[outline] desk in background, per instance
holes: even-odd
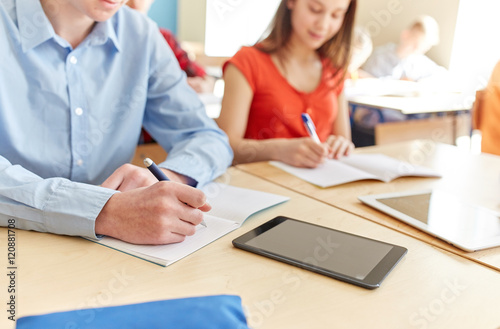
[[[140,167],[145,167],[143,162],[145,158],[149,158],[153,160],[156,164],[163,162],[167,158],[167,153],[159,144],[155,143],[149,143],[143,144],[138,146],[131,162],[133,164]]]
[[[249,164],[238,165],[239,169],[331,205],[419,239],[433,245],[500,271],[500,247],[469,253],[463,251],[445,242],[365,205],[356,198],[361,195],[386,193],[437,188],[447,191],[473,203],[495,210],[500,212],[500,157],[485,154],[477,155],[472,155],[453,146],[434,142],[429,139],[395,144],[360,148],[356,149],[355,153],[381,153],[403,161],[436,169],[442,174],[443,178],[419,178],[411,177],[399,178],[389,183],[367,180],[326,188],[317,187],[285,172],[265,162]]]
[[[422,138],[438,139],[442,143],[455,144],[457,138],[461,136],[469,136],[471,131],[470,112],[474,98],[464,93],[441,90],[425,84],[408,81],[371,79],[361,79],[355,82],[346,81],[346,95],[351,111],[351,118],[355,115],[358,108],[364,108],[377,112],[381,120],[374,128],[375,141],[377,145]],[[392,122],[385,122],[382,112],[385,109],[395,110],[405,115],[433,114],[430,118]],[[352,119],[353,133],[363,131],[363,127],[359,127]]]
[[[18,272],[17,316],[142,302],[165,299],[218,294],[235,294],[241,296],[252,328],[334,328],[495,328],[500,324],[500,313],[494,311],[500,289],[500,277],[499,273],[442,250],[434,248],[420,241],[241,171],[232,168],[221,179],[224,183],[289,196],[292,200],[249,217],[242,227],[170,266],[164,268],[80,238],[16,230],[18,253],[16,257]],[[230,245],[233,239],[278,215],[283,215],[407,247],[409,251],[377,290],[368,290],[234,248]],[[0,328],[14,328],[5,311],[0,320]],[[94,310],[83,310],[79,315],[91,321]],[[0,228],[1,245],[6,246],[7,229]],[[6,280],[0,291],[0,299],[6,301]],[[7,258],[5,254],[0,262],[5,270]]]

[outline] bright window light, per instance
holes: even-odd
[[[459,81],[463,90],[473,91],[484,88],[495,65],[500,59],[500,43],[497,39],[497,32],[500,31],[500,21],[497,16],[500,12],[500,1],[496,0],[461,0],[459,6],[453,46],[450,63],[450,72],[457,77],[456,81]]]
[[[241,46],[252,45],[259,39],[266,30],[272,19],[281,0],[207,0],[205,38],[205,52],[207,56],[224,57],[228,57],[232,56],[239,50]]]

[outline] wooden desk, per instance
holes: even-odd
[[[259,213],[247,220],[241,228],[229,234],[169,267],[164,268],[76,237],[69,237],[16,230],[18,275],[17,316],[183,297],[218,294],[236,294],[242,297],[249,321],[253,328],[413,328],[494,328],[500,324],[500,313],[494,311],[500,289],[500,274],[442,250],[434,248],[422,242],[253,176],[232,168],[222,180],[233,185],[250,187],[259,190],[290,196],[290,201]],[[231,240],[277,215],[285,215],[338,229],[405,246],[410,251],[377,290],[368,290],[233,248]],[[0,328],[14,328],[4,311],[0,319]],[[6,301],[6,280],[1,279],[0,299]],[[0,228],[0,245],[6,246],[6,229]],[[81,316],[91,319],[94,311],[81,311]],[[6,251],[0,262],[6,270]]]
[[[143,162],[145,158],[149,158],[153,160],[157,164],[162,162],[166,160],[167,155],[166,151],[157,143],[150,143],[144,144],[138,146],[135,153],[131,163],[137,166],[144,167],[144,163]]]
[[[468,111],[471,109],[472,105],[469,98],[465,95],[460,93],[436,93],[438,94],[433,94],[418,96],[359,96],[361,95],[349,97],[348,101],[353,104],[364,106],[373,107],[381,109],[393,109],[399,111],[404,114],[415,114],[430,113],[447,112]]]
[[[485,154],[477,155],[472,155],[453,146],[422,140],[388,145],[360,148],[354,152],[361,153],[381,153],[414,164],[422,165],[437,169],[443,174],[443,178],[399,178],[389,183],[365,180],[324,189],[315,186],[283,171],[265,162],[241,165],[238,168],[303,194],[419,239],[433,245],[491,267],[500,272],[500,247],[471,253],[467,253],[443,241],[429,235],[365,205],[356,198],[361,195],[385,193],[400,191],[439,188],[459,196],[475,204],[481,205],[500,212],[500,157]]]
[[[472,107],[472,102],[469,96],[459,93],[436,93],[427,95],[402,97],[392,96],[352,96],[347,99],[354,114],[355,110],[358,106],[377,110],[386,109],[390,109],[398,111],[404,114],[444,113],[446,116],[433,117],[426,119],[392,122],[384,122],[380,123],[375,126],[375,141],[376,145],[387,144],[396,142],[416,139],[421,138],[435,138],[432,133],[439,130],[440,132],[438,141],[454,145],[458,137],[470,134],[471,123],[470,116],[470,111]]]

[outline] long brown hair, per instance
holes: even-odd
[[[329,40],[324,43],[317,51],[318,55],[323,59],[327,59],[336,70],[335,77],[341,78],[338,80],[340,84],[344,78],[348,68],[351,52],[351,42],[357,4],[357,0],[351,0],[348,8],[345,14],[342,25],[338,32]],[[292,33],[291,16],[291,12],[287,5],[288,0],[282,0],[272,21],[268,29],[269,34],[255,45],[258,49],[266,53],[277,53],[278,57],[280,56],[280,50],[286,47]],[[280,57],[280,61],[284,60]]]

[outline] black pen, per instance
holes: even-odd
[[[144,158],[144,163],[146,166],[150,171],[158,180],[159,181],[168,181],[170,180],[162,170],[149,158]],[[200,223],[203,227],[207,227],[207,226],[204,220]]]
[[[159,181],[170,181],[170,180],[162,170],[149,158],[145,158],[144,161],[144,163],[146,166],[150,171],[158,180]]]

